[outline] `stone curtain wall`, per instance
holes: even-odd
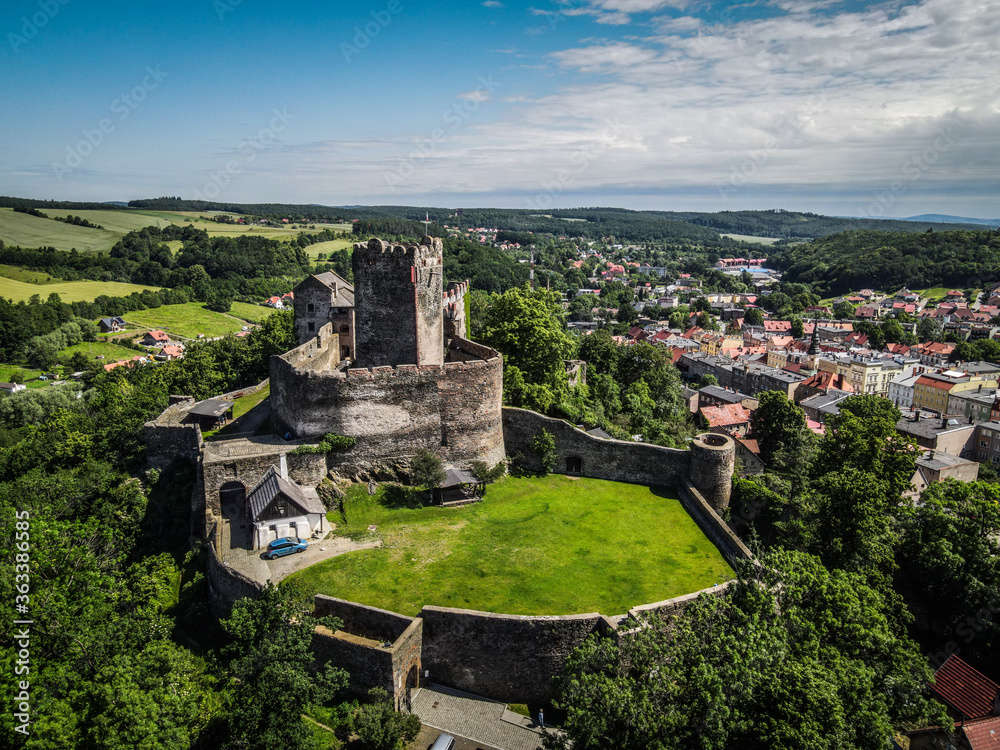
[[[423,622],[423,667],[430,671],[430,681],[505,702],[545,703],[552,698],[551,678],[559,673],[570,653],[594,632],[610,632],[611,624],[601,614],[588,614],[559,617],[525,617],[425,606],[420,615]]]
[[[174,402],[154,420],[144,424],[143,433],[147,454],[147,462],[150,467],[162,470],[168,469],[176,459],[193,463],[198,461],[203,443],[200,427],[196,424],[183,424],[184,420],[195,403],[192,397],[170,397]]]
[[[423,621],[419,618],[408,617],[384,610],[318,594],[314,599],[316,616],[335,616],[343,622],[343,632],[334,633],[322,626],[316,628],[313,644],[319,662],[331,661],[349,671],[355,691],[361,693],[372,687],[381,687],[387,690],[398,710],[408,707],[408,691],[419,684],[421,670]]]
[[[457,338],[454,343],[468,350],[469,361],[420,366],[409,364],[343,371],[324,371],[296,366],[289,356],[272,358],[271,373],[272,424],[277,434],[317,438],[330,431],[357,438],[357,445],[346,454],[331,454],[331,467],[347,473],[363,472],[378,466],[404,465],[421,447],[436,453],[447,463],[465,466],[478,459],[494,465],[505,457],[501,424],[502,358],[494,350]]]
[[[399,638],[412,623],[414,618],[402,615],[389,611],[325,595],[315,595],[314,600],[314,612],[316,616],[332,616],[341,620],[345,631],[358,635],[377,640],[392,642]]]
[[[693,442],[691,450],[672,449],[648,444],[597,438],[562,420],[550,418],[527,410],[504,407],[502,415],[505,445],[510,455],[521,454],[527,468],[540,471],[541,465],[530,449],[531,440],[543,429],[553,435],[558,455],[555,473],[567,473],[567,459],[580,459],[580,474],[587,477],[648,485],[675,486],[687,475],[718,513],[728,506],[731,489],[731,479],[735,461],[735,443],[729,437],[717,435],[698,435]]]
[[[649,485],[672,486],[683,476],[689,474],[691,457],[690,451],[667,448],[648,444],[604,439],[592,436],[564,421],[546,417],[534,412],[504,406],[502,415],[505,446],[509,454],[521,453],[528,467],[539,471],[541,467],[529,446],[535,435],[544,429],[553,435],[558,453],[556,473],[567,473],[567,458],[580,458],[582,462],[582,475],[600,479]]]

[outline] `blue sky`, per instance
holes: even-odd
[[[38,198],[112,200],[171,195],[220,201],[523,207],[540,208],[598,205],[671,210],[729,210],[776,207],[841,215],[904,216],[928,212],[1000,218],[1000,3],[977,0],[927,0],[883,3],[789,0],[713,3],[696,0],[555,0],[446,3],[390,0],[344,4],[223,0],[158,4],[37,0],[8,2],[0,13],[0,67],[0,193]]]

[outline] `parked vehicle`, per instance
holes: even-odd
[[[452,750],[455,746],[456,742],[455,738],[450,735],[442,733],[437,738],[431,748],[431,750]]]
[[[308,543],[304,540],[297,537],[285,537],[273,541],[269,543],[265,556],[268,560],[296,553],[304,552],[308,548]]]

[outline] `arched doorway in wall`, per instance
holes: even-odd
[[[219,491],[219,500],[224,522],[228,528],[230,544],[231,548],[249,548],[250,540],[248,527],[251,525],[246,517],[246,501],[247,489],[245,485],[238,481],[228,481],[222,485]]]
[[[568,456],[566,460],[566,474],[577,475],[582,474],[582,458],[578,456]]]
[[[412,664],[407,674],[404,690],[400,702],[404,704],[407,711],[410,709],[411,691],[419,687],[419,682],[420,672],[418,664]]]

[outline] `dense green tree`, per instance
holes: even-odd
[[[368,702],[361,707],[353,723],[361,750],[404,750],[419,733],[421,725],[420,719],[414,714],[403,714],[395,711],[386,691],[380,688],[373,688],[368,695]]]
[[[744,324],[754,326],[764,326],[764,317],[762,311],[756,307],[750,307],[746,309],[744,316]]]
[[[439,488],[446,479],[446,473],[441,458],[426,449],[421,449],[412,458],[409,466],[410,480],[413,485],[423,487],[430,491]]]
[[[230,667],[234,680],[231,701],[228,710],[230,739],[226,746],[235,750],[267,750],[271,748],[307,748],[309,733],[301,717],[303,706],[326,703],[347,685],[347,674],[330,663],[319,669],[314,667],[314,657],[310,647],[316,621],[310,614],[311,606],[297,599],[294,590],[269,585],[255,598],[240,599],[234,606],[230,617],[222,621],[222,626],[232,639],[229,650],[234,657]]]
[[[918,649],[886,615],[888,603],[858,575],[845,571],[827,571],[816,558],[800,553],[782,552],[769,556],[757,570],[747,566],[731,589],[719,596],[702,595],[669,625],[654,620],[615,639],[593,637],[569,658],[557,705],[566,710],[565,736],[549,735],[545,747],[584,750],[624,747],[654,750],[726,750],[733,748],[796,750],[805,747],[837,747],[882,750],[895,727],[908,722],[934,723],[947,720],[942,705],[927,700],[922,693],[931,672]]]
[[[949,479],[929,486],[922,495],[920,503],[907,510],[902,519],[901,565],[909,580],[920,582],[912,594],[918,598],[919,604],[947,624],[950,636],[966,644],[975,642],[974,651],[986,655],[997,644],[1000,633],[1000,498],[1000,485],[989,481],[961,482]]]
[[[505,373],[514,368],[520,373],[524,383],[549,389],[557,401],[568,393],[568,382],[564,360],[572,358],[575,352],[575,345],[566,332],[557,293],[541,290],[531,290],[526,286],[491,295],[487,308],[483,311],[480,340],[504,354]],[[505,383],[505,392],[509,395],[519,395]],[[513,405],[523,404],[512,400]]]
[[[779,391],[768,391],[758,395],[759,407],[752,412],[750,423],[752,437],[757,440],[765,464],[771,464],[777,452],[790,448],[794,443],[802,440],[806,425],[804,411]]]

